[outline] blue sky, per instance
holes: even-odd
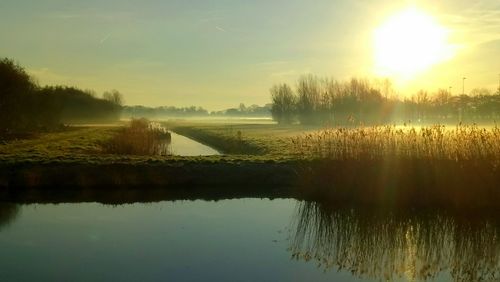
[[[263,104],[269,102],[268,90],[274,83],[283,82],[293,83],[300,74],[311,73],[343,79],[353,76],[373,77],[372,31],[392,14],[410,4],[417,5],[437,18],[440,23],[453,31],[450,40],[463,47],[455,58],[432,69],[398,90],[404,95],[418,88],[461,87],[461,77],[467,75],[469,87],[496,87],[500,70],[500,1],[440,1],[439,5],[431,1],[360,1],[338,0],[298,1],[186,0],[182,1],[92,0],[83,1],[59,0],[1,0],[0,5],[0,56],[14,58],[37,78],[40,84],[67,84],[95,90],[99,93],[116,88],[125,94],[127,104],[162,105],[200,105],[212,109],[220,109],[243,102],[247,104]]]

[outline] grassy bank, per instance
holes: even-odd
[[[474,161],[462,161],[440,160],[436,161],[408,159],[380,159],[378,160],[322,160],[302,162],[298,180],[297,191],[301,197],[314,200],[335,202],[339,204],[356,204],[404,207],[413,206],[443,206],[452,208],[469,207],[497,207],[500,199],[500,169],[487,163],[478,163]]]
[[[141,161],[119,160],[91,164],[82,162],[63,163],[55,162],[49,164],[32,162],[28,163],[18,163],[0,166],[0,200],[10,200],[21,202],[100,201],[111,203],[117,203],[141,201],[154,201],[178,199],[195,199],[202,198],[206,199],[256,197],[293,197],[294,193],[291,182],[294,178],[295,173],[293,165],[280,163],[250,162],[241,162],[233,160],[217,159],[193,159],[187,160],[172,160],[164,161],[157,159],[152,159]]]
[[[100,155],[103,153],[103,149],[102,144],[106,142],[110,139],[117,133],[118,127],[114,126],[106,127],[73,127],[62,131],[47,133],[43,133],[27,138],[9,140],[0,145],[0,163],[31,160],[49,160],[58,159],[63,160],[80,159],[84,157]]]
[[[55,191],[63,194],[68,191],[84,191],[87,195],[130,189],[137,191],[138,200],[141,193],[147,196],[152,191],[164,190],[165,194],[201,194],[205,196],[224,195],[247,197],[292,197],[303,199],[326,201],[343,205],[358,204],[389,207],[440,207],[457,209],[470,208],[499,208],[500,196],[498,189],[500,174],[498,170],[466,162],[459,163],[451,162],[432,163],[411,160],[395,163],[348,161],[274,161],[240,160],[221,157],[213,158],[171,159],[167,160],[153,159],[144,160],[118,159],[97,160],[93,162],[71,161],[33,162],[3,164],[0,168],[0,182],[1,198],[29,198],[30,193],[40,194],[44,191]]]

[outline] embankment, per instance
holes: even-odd
[[[376,205],[386,207],[420,207],[425,206],[455,208],[500,208],[500,168],[473,162],[401,160],[395,161],[380,160],[362,161],[348,160],[326,161],[305,160],[299,161],[266,161],[244,160],[238,161],[221,159],[217,161],[192,161],[90,164],[86,163],[14,163],[0,165],[0,200],[37,201],[51,200],[124,202],[203,198],[210,199],[252,197],[291,197],[321,201],[328,201],[339,205],[351,204]]]
[[[25,202],[56,201],[84,201],[125,202],[170,200],[181,199],[196,199],[201,198],[210,199],[248,197],[293,197],[292,183],[296,180],[295,166],[290,164],[242,162],[205,162],[124,163],[91,164],[79,163],[53,163],[49,165],[37,163],[22,163],[6,165],[0,165],[0,200],[11,200]]]

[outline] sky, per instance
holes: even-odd
[[[498,87],[500,71],[500,0],[393,1],[381,0],[317,0],[313,2],[303,0],[58,0],[1,0],[0,5],[0,57],[12,58],[34,75],[40,85],[71,85],[101,93],[115,88],[124,94],[126,105],[160,106],[164,105],[185,106],[196,105],[215,110],[236,106],[240,103],[261,105],[270,102],[269,89],[273,84],[286,82],[294,85],[299,76],[310,73],[342,80],[352,77],[371,78],[382,76],[375,68],[374,39],[375,31],[394,15],[410,6],[415,7],[429,15],[448,32],[446,40],[455,50],[452,56],[435,64],[430,68],[402,81],[395,80],[396,91],[402,95],[410,95],[419,89],[451,88],[454,94],[462,93],[462,77],[466,77],[465,92],[478,86],[493,89]]]

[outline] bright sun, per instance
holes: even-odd
[[[378,75],[387,76],[401,80],[408,80],[429,69],[434,65],[450,58],[454,55],[454,47],[448,43],[448,31],[437,22],[429,15],[422,11],[415,8],[409,8],[391,17],[376,30],[374,34],[375,70]]]

